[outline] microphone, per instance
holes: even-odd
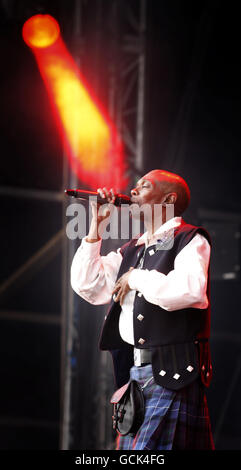
[[[66,195],[79,199],[88,201],[90,196],[93,196],[97,198],[97,203],[100,204],[106,204],[110,202],[105,198],[100,197],[99,193],[95,191],[91,191],[76,189],[66,189],[65,192]],[[122,194],[116,194],[115,200],[113,203],[114,205],[119,207],[123,204],[126,204],[131,205],[132,203],[130,197]]]

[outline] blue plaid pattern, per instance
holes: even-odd
[[[194,450],[214,449],[209,416],[206,398],[203,386],[197,380],[182,389],[178,391],[167,389],[155,383],[153,378],[143,390],[145,401],[145,418],[143,423],[135,437],[129,435],[125,436],[118,435],[116,450],[169,450],[174,449],[178,450],[185,449]],[[132,366],[130,373],[130,378],[138,381],[143,386],[152,375],[152,366],[150,364],[140,367]]]

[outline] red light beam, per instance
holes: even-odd
[[[58,22],[49,15],[37,15],[28,19],[23,26],[22,34],[24,40],[33,52],[43,79],[54,107],[65,139],[67,151],[73,169],[81,180],[94,189],[100,186],[114,187],[119,190],[123,190],[127,183],[124,173],[125,167],[121,142],[114,126],[91,93],[66,47],[61,37]]]

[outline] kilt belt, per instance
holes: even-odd
[[[134,347],[134,365],[138,367],[146,364],[150,364],[152,361],[152,351],[150,348],[144,349],[139,349]]]

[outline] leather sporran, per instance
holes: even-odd
[[[138,382],[134,380],[132,380],[126,384],[115,392],[112,396],[110,401],[113,405],[113,414],[112,418],[113,422],[113,428],[122,436],[129,434],[135,436],[140,427],[144,420],[145,406],[144,401],[144,397],[143,393],[142,388]]]

